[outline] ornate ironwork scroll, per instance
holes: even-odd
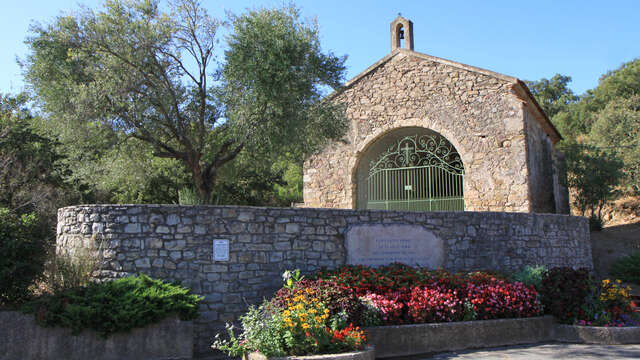
[[[415,135],[404,137],[391,146],[376,159],[370,162],[369,177],[385,169],[403,168],[412,167],[437,167],[447,171],[453,174],[464,174],[464,167],[460,156],[451,143],[441,136],[427,135]]]

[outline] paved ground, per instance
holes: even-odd
[[[432,356],[416,357],[412,357],[413,360],[432,359],[437,359],[441,360],[450,359],[476,359],[480,360],[493,359],[516,360],[529,360],[538,359],[542,360],[559,359],[640,359],[640,345],[598,345],[566,344],[555,343],[551,344],[543,344],[515,346],[475,350],[446,353],[437,354]]]
[[[392,358],[391,360],[447,360],[451,359],[470,360],[487,360],[491,359],[506,360],[540,360],[573,359],[597,360],[608,359],[640,359],[640,345],[595,345],[575,344],[550,343],[546,344],[540,344],[492,348],[445,353],[441,353],[429,356],[428,355],[418,356]],[[197,358],[200,360],[220,360],[225,359],[220,357],[208,357],[204,358]]]

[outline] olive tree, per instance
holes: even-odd
[[[280,150],[304,154],[311,152],[326,140],[340,138],[346,127],[342,108],[321,100],[325,87],[337,88],[344,77],[344,59],[321,51],[316,23],[302,20],[297,10],[290,6],[272,10],[255,10],[231,19],[232,29],[224,61],[216,58],[220,21],[212,18],[197,0],[180,0],[169,3],[168,12],[162,12],[159,1],[107,0],[100,11],[85,9],[75,14],[57,18],[51,25],[33,27],[34,35],[26,41],[32,51],[24,62],[26,78],[47,115],[66,129],[70,141],[100,143],[101,139],[133,138],[151,146],[155,157],[174,159],[185,165],[191,175],[194,187],[204,202],[210,202],[219,171],[225,164],[234,160],[242,150],[264,152],[266,156]]]

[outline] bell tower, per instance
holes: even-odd
[[[401,16],[399,13],[397,18],[391,22],[390,26],[391,34],[391,51],[402,47],[402,40],[404,40],[404,48],[410,50],[414,51],[413,27],[413,23],[409,20]]]

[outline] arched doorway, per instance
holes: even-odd
[[[458,152],[448,140],[438,133],[428,129],[413,127],[398,129],[386,135],[370,146],[361,159],[358,168],[358,194],[357,207],[363,209],[399,210],[408,211],[464,211],[464,165]]]

